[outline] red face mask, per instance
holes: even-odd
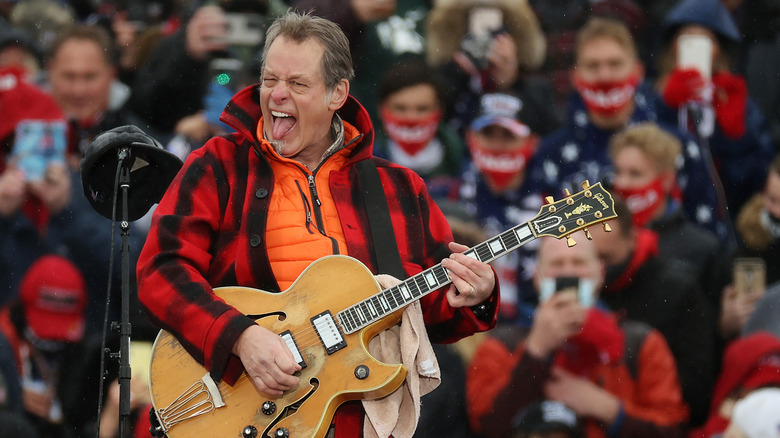
[[[629,209],[632,213],[632,220],[635,225],[639,227],[643,227],[651,220],[653,215],[657,210],[661,203],[665,201],[666,197],[661,178],[656,178],[645,186],[631,189],[626,189],[615,187],[614,189],[615,193],[624,198]]]
[[[400,146],[409,155],[414,156],[424,148],[435,136],[442,117],[441,111],[436,111],[424,118],[406,118],[398,117],[386,108],[381,108],[380,115],[386,132],[389,138]]]
[[[638,85],[640,81],[640,76],[638,70],[622,81],[596,82],[586,82],[581,79],[578,74],[574,73],[574,86],[582,97],[589,112],[605,116],[612,116],[628,106],[633,99]]]
[[[476,135],[468,135],[468,145],[473,163],[485,177],[489,184],[499,192],[505,190],[512,181],[512,179],[525,169],[528,161],[534,153],[536,142],[539,140],[534,136],[529,136],[521,147],[511,151],[502,150],[498,150],[486,148]]]

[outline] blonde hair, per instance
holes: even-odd
[[[583,46],[594,40],[605,38],[610,39],[616,42],[630,53],[635,59],[638,58],[638,54],[635,42],[627,26],[622,22],[614,19],[602,17],[593,17],[587,21],[577,34],[575,44],[576,55],[579,56]]]
[[[660,128],[656,123],[646,122],[630,126],[616,134],[610,139],[609,150],[610,156],[613,161],[619,152],[629,147],[635,147],[642,151],[654,164],[659,172],[667,170],[676,171],[678,158],[682,151],[682,145],[676,137]]]

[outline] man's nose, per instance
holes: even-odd
[[[271,97],[274,103],[278,104],[282,103],[289,98],[289,91],[287,83],[284,81],[278,81],[272,90]]]

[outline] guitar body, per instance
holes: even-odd
[[[399,309],[367,327],[350,334],[342,332],[346,345],[329,355],[312,323],[311,318],[328,310],[334,316],[342,310],[377,293],[380,289],[370,271],[356,259],[344,256],[327,256],[312,263],[288,290],[281,293],[272,293],[245,287],[224,287],[214,289],[215,294],[240,311],[256,319],[257,324],[278,334],[291,332],[305,365],[297,374],[301,381],[296,387],[277,397],[258,392],[244,372],[233,387],[223,382],[201,384],[208,371],[193,359],[171,333],[162,330],[155,341],[150,366],[150,389],[155,410],[162,419],[168,438],[242,437],[247,425],[256,428],[258,437],[273,437],[280,429],[289,433],[289,437],[324,437],[338,405],[350,400],[373,399],[389,395],[402,384],[407,373],[403,365],[381,363],[368,353],[368,343],[376,334],[399,322],[403,309]],[[268,414],[268,402],[274,402],[273,412]],[[220,397],[225,406],[218,406]]]

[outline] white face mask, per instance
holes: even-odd
[[[770,235],[773,240],[776,240],[780,238],[780,219],[777,218],[771,215],[766,209],[762,209],[760,215],[760,221],[762,226]]]
[[[594,296],[595,284],[593,280],[589,278],[577,278],[577,295],[580,305],[585,308],[589,308],[593,306],[594,300]],[[558,278],[546,277],[541,277],[539,286],[540,291],[539,301],[543,302],[547,300],[555,293],[561,290],[557,285]],[[565,286],[562,290],[566,290]]]

